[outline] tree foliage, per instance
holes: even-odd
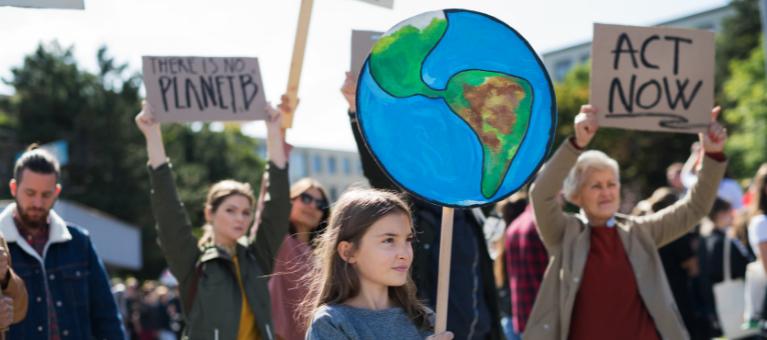
[[[734,175],[743,178],[753,176],[760,164],[767,161],[767,99],[765,79],[765,53],[762,44],[754,47],[747,59],[739,60],[733,60],[730,65],[731,76],[724,85],[724,93],[728,101],[733,103],[733,107],[727,111],[725,117],[729,126],[730,139],[727,146],[727,151],[730,158],[730,167]]]
[[[747,59],[750,55],[752,50],[759,45],[759,41],[761,34],[761,24],[759,0],[731,0],[730,5],[734,11],[734,15],[723,19],[721,31],[716,38],[716,64],[715,68],[716,86],[716,91],[718,95],[718,102],[725,105],[725,110],[731,106],[731,102],[723,95],[722,86],[730,77],[730,63],[734,60],[740,60]]]

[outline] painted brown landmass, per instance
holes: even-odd
[[[498,134],[507,135],[511,133],[517,121],[517,108],[526,95],[525,91],[521,86],[511,79],[503,77],[494,77],[486,80],[483,84],[476,86],[471,86],[465,83],[463,87],[464,97],[469,104],[468,108],[461,110],[460,114],[478,134],[483,144],[497,152],[501,151],[501,141]],[[487,131],[484,127],[484,123],[493,127],[497,131]]]

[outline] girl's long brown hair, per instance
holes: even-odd
[[[411,210],[401,197],[391,192],[372,189],[354,189],[342,195],[333,208],[328,226],[318,241],[315,251],[315,268],[306,279],[309,283],[309,293],[301,305],[302,317],[307,326],[311,323],[314,312],[323,305],[340,304],[360,294],[360,283],[358,274],[354,267],[343,260],[337,252],[338,244],[342,241],[350,242],[356,250],[362,238],[371,225],[383,217],[392,214],[405,214],[412,224]],[[402,308],[418,328],[431,329],[427,310],[416,297],[416,287],[409,274],[408,279],[404,286],[389,287],[389,296],[397,306]]]

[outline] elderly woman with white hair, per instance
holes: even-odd
[[[683,199],[673,205],[654,214],[638,217],[617,214],[620,204],[620,188],[619,167],[616,161],[599,151],[583,151],[598,130],[596,109],[585,104],[575,119],[575,136],[564,142],[542,169],[532,187],[530,196],[541,238],[551,258],[523,337],[527,339],[674,339],[689,339],[667,282],[657,249],[683,235],[708,213],[715,199],[718,185],[726,167],[723,149],[727,137],[725,129],[715,121],[720,108],[712,110],[712,120],[706,133],[699,134],[705,153],[699,180]],[[555,198],[563,191],[566,199],[581,208],[579,214],[565,214]]]

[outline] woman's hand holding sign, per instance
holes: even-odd
[[[597,117],[597,109],[589,104],[581,106],[580,114],[576,115],[574,124],[575,136],[575,142],[579,148],[585,148],[590,142],[599,128]]]
[[[704,133],[699,133],[700,143],[705,153],[722,153],[724,150],[724,146],[727,139],[727,131],[717,120],[721,110],[719,106],[712,108],[711,115],[711,121],[706,132]]]
[[[147,144],[147,150],[150,166],[153,168],[157,168],[168,160],[167,159],[162,138],[162,133],[160,128],[160,124],[154,117],[151,105],[148,102],[144,101],[142,105],[142,111],[136,116],[135,121],[137,126],[144,136]]]

